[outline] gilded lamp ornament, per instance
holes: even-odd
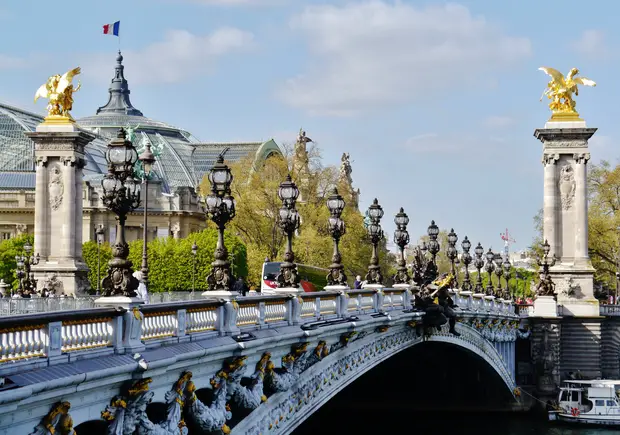
[[[329,286],[347,286],[347,277],[345,273],[341,254],[339,250],[339,242],[341,238],[346,232],[346,227],[344,222],[341,218],[342,213],[346,204],[343,198],[338,192],[337,188],[334,188],[327,201],[327,206],[330,212],[330,216],[328,220],[328,231],[332,237],[333,241],[333,250],[332,263],[330,266],[330,271],[326,278]]]
[[[278,288],[299,288],[299,278],[296,264],[294,263],[295,257],[292,246],[292,240],[294,232],[300,227],[300,217],[296,209],[296,201],[299,196],[299,190],[289,174],[284,182],[281,183],[278,190],[278,195],[284,205],[279,209],[278,224],[287,238],[286,249],[284,255],[284,262],[281,263],[280,272],[276,278]]]
[[[371,223],[367,228],[368,236],[372,244],[372,254],[367,273],[365,277],[367,284],[376,285],[382,285],[383,277],[380,268],[378,254],[378,244],[384,237],[383,231],[380,225],[380,221],[384,213],[376,198],[368,209],[368,214]]]
[[[580,71],[576,68],[572,68],[565,77],[558,70],[547,67],[540,67],[539,70],[543,71],[553,79],[547,83],[547,87],[541,96],[540,101],[546,96],[550,100],[549,107],[552,112],[551,120],[560,121],[580,121],[579,115],[575,108],[576,104],[572,96],[578,96],[578,85],[593,87],[597,85],[594,81],[584,77],[575,77]]]
[[[48,104],[47,108],[48,114],[45,118],[45,123],[70,123],[74,122],[70,114],[73,104],[73,93],[78,91],[81,87],[80,82],[75,88],[73,85],[73,77],[81,73],[81,68],[77,67],[69,71],[62,75],[57,74],[49,77],[46,83],[40,86],[35,95],[34,100],[35,104],[39,98],[44,98],[48,100]]]

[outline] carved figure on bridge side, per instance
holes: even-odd
[[[33,432],[29,435],[53,435],[57,434],[62,435],[75,435],[76,433],[73,428],[73,421],[69,413],[70,408],[71,406],[69,402],[65,401],[63,402],[59,402],[54,405],[50,411],[35,428]]]
[[[228,374],[227,385],[227,398],[241,408],[249,410],[254,410],[262,403],[267,401],[267,397],[264,394],[264,380],[266,367],[271,357],[270,352],[265,352],[257,363],[255,368],[255,372],[249,377],[250,382],[248,386],[241,385],[241,382],[247,369],[245,362],[248,356],[237,357],[225,365],[224,371]]]
[[[300,367],[301,371],[302,372],[306,370],[323,359],[330,354],[330,350],[325,341],[321,340],[317,345],[315,349],[305,358],[304,358],[302,367]]]
[[[444,315],[448,318],[449,326],[449,332],[456,336],[461,336],[455,329],[456,321],[456,312],[453,310],[457,307],[450,295],[449,290],[455,283],[455,278],[450,274],[444,274],[443,279],[438,282],[437,296],[438,304],[444,308]]]
[[[539,282],[536,286],[535,291],[537,296],[555,296],[555,285],[551,278],[550,273],[541,272]]]
[[[226,422],[232,418],[232,414],[226,401],[227,395],[227,386],[228,374],[222,370],[217,373],[210,381],[213,391],[213,399],[210,406],[207,406],[195,395],[196,387],[192,380],[188,380],[185,390],[185,395],[187,403],[186,412],[190,420],[200,431],[208,433],[213,432],[221,432],[226,435],[230,433],[230,429]]]
[[[272,361],[267,362],[265,382],[270,391],[274,392],[286,391],[298,380],[304,366],[304,356],[309,343],[302,343],[293,346],[292,352],[282,357],[280,368],[276,368]]]

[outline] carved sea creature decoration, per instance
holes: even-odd
[[[196,387],[192,380],[188,380],[185,389],[185,394],[187,402],[186,413],[191,420],[202,432],[220,432],[224,434],[230,433],[230,427],[225,423],[233,417],[230,408],[226,402],[227,394],[227,387],[228,375],[225,370],[221,370],[210,381],[213,391],[213,399],[210,406],[207,406],[195,395]]]
[[[270,352],[265,352],[257,363],[255,368],[255,372],[250,376],[250,381],[248,386],[241,385],[241,381],[246,371],[247,367],[245,364],[246,356],[238,357],[224,369],[228,373],[227,386],[227,395],[228,399],[238,406],[244,409],[253,410],[257,408],[261,403],[267,401],[267,397],[264,394],[263,390],[265,373],[267,364],[270,360],[271,356]]]
[[[75,435],[76,433],[73,427],[73,421],[69,413],[70,408],[71,406],[69,402],[63,401],[55,404],[50,411],[35,428],[33,432],[29,435]]]
[[[286,391],[298,380],[301,373],[306,367],[304,357],[309,343],[301,343],[294,345],[290,353],[281,358],[281,368],[276,368],[272,361],[268,361],[266,368],[265,382],[269,389],[274,392]]]

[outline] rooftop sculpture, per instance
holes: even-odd
[[[593,87],[597,85],[594,81],[584,77],[575,77],[580,71],[576,68],[572,68],[565,78],[558,70],[547,67],[540,67],[539,70],[543,71],[553,79],[548,82],[547,86],[540,99],[541,102],[545,95],[550,100],[549,107],[552,112],[552,120],[579,120],[578,112],[575,109],[576,104],[572,96],[578,96],[578,85],[589,86]]]
[[[81,86],[80,82],[75,88],[73,85],[73,78],[81,72],[80,66],[69,71],[62,75],[57,74],[49,77],[46,83],[40,86],[35,95],[34,102],[36,103],[39,98],[45,98],[49,101],[47,106],[48,116],[45,118],[46,122],[61,122],[59,123],[73,122],[70,112],[73,104],[73,93],[78,91]]]

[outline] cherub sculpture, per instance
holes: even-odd
[[[578,85],[588,86],[592,87],[597,86],[595,82],[584,77],[575,77],[580,71],[576,68],[572,68],[565,77],[558,71],[552,68],[546,67],[541,67],[538,69],[549,75],[552,79],[548,84],[540,99],[541,102],[544,96],[551,100],[549,107],[552,111],[554,115],[572,115],[576,117],[579,115],[575,109],[576,104],[573,98],[573,94],[578,97]]]
[[[53,117],[60,117],[72,120],[70,113],[73,103],[73,93],[78,91],[81,86],[80,82],[75,88],[73,85],[73,78],[81,72],[80,66],[69,71],[62,75],[54,75],[49,78],[46,83],[39,88],[35,95],[34,100],[35,104],[39,98],[45,98],[49,101],[47,106],[48,118]]]

